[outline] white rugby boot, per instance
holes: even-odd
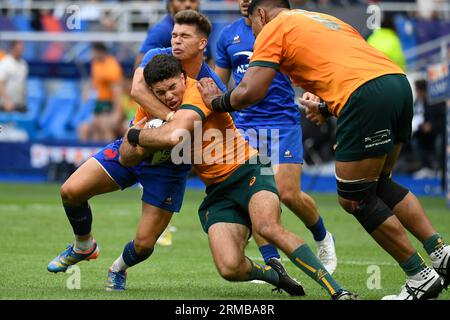
[[[382,298],[382,300],[422,300],[433,299],[437,298],[442,291],[444,287],[444,281],[434,269],[427,267],[417,274],[411,277],[407,277],[406,284],[401,288],[401,292],[397,295],[389,295]]]
[[[318,248],[317,255],[318,259],[325,267],[329,274],[333,274],[336,269],[337,265],[337,258],[336,254],[334,237],[331,233],[327,231],[325,238],[321,241],[315,241]]]
[[[430,256],[434,270],[443,278],[444,282],[444,287],[446,290],[450,283],[450,245],[445,245],[447,246],[442,246],[435,250]]]

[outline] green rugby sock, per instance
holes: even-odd
[[[310,277],[322,286],[331,296],[336,293],[342,291],[343,289],[326,270],[322,264],[310,249],[308,245],[304,244],[297,248],[292,254],[289,258],[292,262]]]
[[[250,275],[250,281],[255,280],[262,280],[271,284],[277,286],[279,282],[279,278],[278,273],[269,266],[259,264],[254,262],[250,259],[248,258],[252,265],[252,269]]]
[[[425,268],[427,267],[426,264],[420,255],[416,252],[415,252],[409,259],[404,262],[400,262],[399,264],[400,266],[408,276],[413,276],[417,274]]]
[[[424,241],[423,246],[427,253],[430,255],[437,249],[441,246],[445,245],[444,244],[442,237],[437,233]]]

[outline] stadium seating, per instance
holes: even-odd
[[[32,31],[30,19],[26,16],[22,15],[16,15],[12,17],[12,21],[17,31]]]
[[[90,97],[87,101],[83,102],[84,101],[80,101],[78,109],[75,115],[71,121],[70,122],[68,127],[70,136],[71,132],[76,132],[76,128],[81,124],[89,121],[92,119],[96,101],[95,97]]]
[[[24,113],[15,112],[9,113],[0,113],[0,122],[5,123],[12,123],[26,131],[29,137],[32,138],[36,136],[37,125],[37,121],[40,115],[45,98],[45,91],[44,82],[40,79],[29,79],[27,82],[27,111]]]
[[[38,139],[66,139],[69,124],[75,112],[79,94],[79,88],[77,83],[73,81],[65,81],[60,83],[58,90],[48,98],[45,108],[39,119],[39,127],[41,130],[37,136]]]

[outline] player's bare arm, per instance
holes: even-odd
[[[225,94],[223,98],[220,91],[211,79],[204,79],[200,80],[198,87],[202,95],[202,97],[206,105],[213,110],[218,111],[225,111],[241,110],[262,100],[266,96],[270,86],[276,74],[276,70],[271,68],[265,67],[255,66],[248,69],[241,83],[230,93]],[[227,108],[221,108],[222,103],[220,103],[219,99],[228,101],[224,102],[231,107],[231,110],[227,110]],[[213,107],[213,101],[216,100],[216,102]]]
[[[132,98],[148,113],[159,119],[166,119],[168,115],[173,111],[158,100],[146,83],[143,74],[143,68],[137,68],[134,74],[132,87],[131,94]]]
[[[139,66],[141,63],[144,56],[144,54],[140,53],[138,53],[135,60],[134,65],[134,67],[135,71],[138,67],[139,69]]]
[[[219,77],[225,86],[226,86],[229,84],[232,72],[232,70],[231,69],[221,68],[223,67],[216,66],[214,71]]]
[[[181,141],[183,132],[193,132],[196,122],[200,124],[201,122],[201,118],[195,111],[189,110],[178,110],[171,121],[157,128],[147,128],[139,131],[138,145],[145,148],[150,153],[160,150],[171,149]]]

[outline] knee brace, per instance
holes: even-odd
[[[393,215],[392,211],[389,208],[376,194],[377,186],[377,181],[352,183],[338,181],[337,182],[338,195],[344,199],[354,201],[358,203],[357,207],[351,212],[366,231],[370,234],[382,224],[387,219]]]
[[[378,182],[378,186],[376,192],[377,196],[392,210],[396,205],[404,199],[407,194],[408,194],[409,190],[400,185],[393,181],[390,175],[381,175]]]

